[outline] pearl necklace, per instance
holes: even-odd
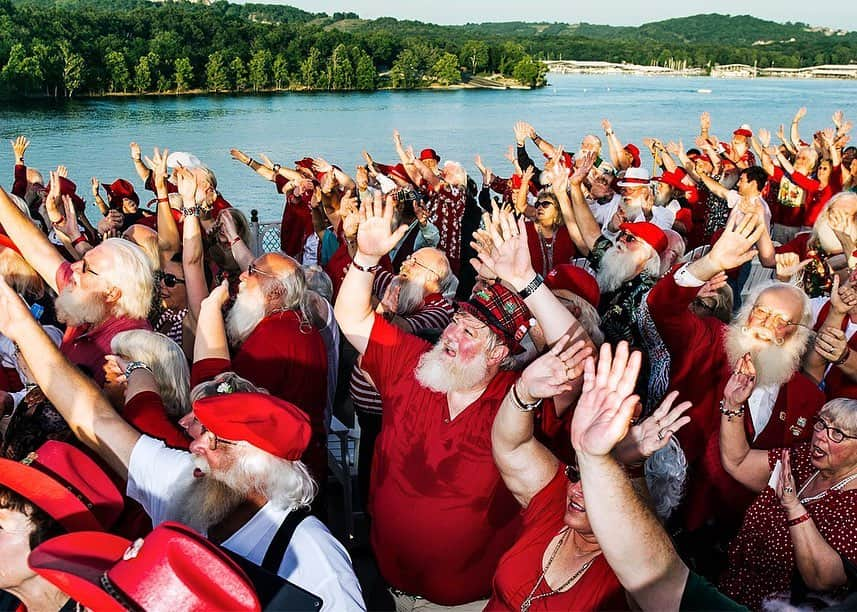
[[[808,480],[798,493],[798,496],[802,504],[816,501],[824,497],[832,490],[838,491],[844,488],[849,483],[857,478],[857,473],[851,475],[839,481],[827,489],[813,496],[802,498],[799,497],[803,492],[820,473],[820,471],[816,471]]]

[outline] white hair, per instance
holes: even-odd
[[[656,514],[663,521],[669,518],[672,512],[679,504],[683,496],[688,464],[684,452],[674,434],[669,440],[666,446],[652,454],[645,462],[645,474],[646,482]]]
[[[332,302],[333,296],[333,286],[332,281],[328,275],[320,265],[311,265],[309,266],[302,266],[306,281],[307,288],[317,293],[329,302]]]
[[[236,454],[236,463],[228,472],[224,483],[236,489],[252,490],[261,494],[276,507],[282,509],[293,509],[309,506],[317,493],[318,486],[302,461],[291,461],[277,457],[242,440],[235,448]]]
[[[823,405],[820,411],[821,415],[826,415],[840,427],[846,429],[846,433],[850,435],[857,435],[857,400],[846,398],[836,398]]]
[[[190,411],[191,407],[189,392],[190,373],[184,352],[178,344],[163,334],[147,330],[131,330],[118,333],[111,339],[111,352],[131,360],[143,362],[151,368],[167,414],[175,419],[182,417]]]
[[[111,285],[121,290],[121,295],[115,306],[115,315],[136,319],[145,319],[151,309],[153,290],[153,279],[154,271],[148,258],[141,247],[127,240],[119,238],[109,238],[96,248],[103,248],[109,251],[113,260],[111,265],[97,271],[100,276]]]

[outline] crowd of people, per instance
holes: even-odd
[[[607,119],[573,154],[523,121],[514,125],[506,173],[496,174],[476,156],[477,179],[430,147],[417,152],[393,132],[394,163],[382,164],[366,151],[354,174],[311,154],[290,164],[231,150],[231,156],[270,183],[284,199],[279,252],[259,253],[248,218],[221,195],[214,171],[191,153],[129,146],[139,191],[129,178],[92,182],[89,207],[62,164],[46,176],[26,164],[27,137],[13,140],[14,183],[0,190],[0,573],[4,607],[32,610],[304,609],[309,610],[723,610],[857,608],[857,148],[847,146],[852,125],[840,112],[807,142],[800,135],[801,108],[787,133],[741,126],[721,141],[704,112],[693,148],[652,138],[624,145]],[[369,530],[368,550],[381,578],[371,585],[358,581],[349,552],[327,526],[328,436],[334,416],[348,421],[353,413],[360,431],[356,492]]]

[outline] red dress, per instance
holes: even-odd
[[[564,526],[563,519],[566,507],[566,488],[565,465],[561,464],[554,478],[532,498],[528,506],[523,512],[523,529],[516,542],[501,558],[494,576],[492,596],[484,610],[519,610],[540,578],[545,550]],[[623,589],[603,556],[596,556],[591,565],[569,590],[545,597],[532,600],[531,611],[546,610],[623,610],[628,608]],[[533,596],[549,593],[549,588],[543,579]]]
[[[741,529],[730,547],[728,568],[721,579],[719,587],[729,597],[753,609],[760,609],[763,599],[772,594],[790,590],[792,573],[796,570],[794,551],[789,528],[785,523],[787,517],[773,489],[767,486],[748,509]],[[828,544],[851,561],[857,561],[857,489],[830,492],[816,501],[806,503],[805,506],[820,533]],[[804,443],[790,450],[792,469],[798,491],[817,470],[810,463],[810,443]],[[782,448],[767,453],[771,470],[781,455]]]
[[[532,264],[535,271],[545,276],[556,266],[563,263],[568,263],[576,256],[576,249],[566,227],[560,226],[554,232],[553,238],[549,241],[542,238],[533,222],[525,223],[527,238]]]

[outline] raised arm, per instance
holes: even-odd
[[[46,237],[24,214],[11,200],[5,190],[0,186],[0,223],[13,242],[17,245],[26,261],[36,270],[43,279],[53,290],[57,291],[56,273],[64,261],[62,256]],[[57,198],[59,195],[59,180],[51,180],[52,193],[55,189]]]
[[[688,272],[701,282],[707,281],[719,273],[728,270],[739,267],[754,258],[757,252],[754,247],[765,229],[764,224],[755,214],[746,214],[739,220],[737,215],[732,215],[727,222],[722,235],[715,243],[707,254],[688,265]]]
[[[141,149],[139,145],[135,142],[130,142],[130,154],[136,171],[140,179],[144,181],[144,182],[148,180],[151,170],[143,161]]]
[[[255,258],[253,253],[238,232],[237,227],[229,209],[221,211],[218,217],[221,223],[221,230],[224,236],[228,241],[234,259],[242,271],[247,270],[250,266]]]
[[[687,568],[678,556],[666,532],[635,490],[621,466],[611,454],[618,442],[626,437],[638,398],[632,394],[640,367],[640,354],[635,352],[629,356],[627,343],[620,342],[613,357],[609,343],[602,344],[597,371],[592,358],[585,361],[583,393],[576,407],[571,426],[571,440],[575,449],[584,491],[594,492],[586,497],[587,513],[594,533],[606,559],[622,585],[643,610],[678,610],[688,573]],[[633,526],[620,530],[620,525]]]
[[[576,246],[584,255],[589,253],[602,235],[601,229],[586,201],[581,186],[583,180],[591,168],[594,161],[594,154],[590,152],[584,154],[584,158],[571,176],[567,178],[563,176],[565,172],[554,172],[552,187],[554,193],[560,205],[566,227]],[[569,197],[566,185],[570,186],[571,197],[569,202]]]
[[[800,107],[796,113],[791,124],[790,138],[793,145],[796,149],[800,147],[801,140],[799,132],[799,124],[805,115],[807,111],[806,107]]]
[[[117,414],[95,383],[67,360],[31,315],[25,304],[4,279],[0,279],[0,331],[18,345],[31,370],[36,382],[78,438],[102,457],[119,476],[127,478],[127,468],[133,448],[141,435]]]
[[[242,163],[264,178],[269,181],[274,181],[278,171],[280,168],[275,166],[274,168],[268,166],[255,160],[239,149],[232,148],[230,150],[230,154],[233,159]]]
[[[492,451],[495,462],[506,485],[522,507],[527,507],[531,499],[551,481],[557,471],[558,459],[534,437],[534,412],[520,410],[520,402],[533,404],[539,399],[553,397],[572,390],[571,380],[582,375],[582,363],[592,352],[582,341],[568,347],[568,337],[563,337],[550,351],[530,364],[506,395],[496,415],[492,430]]]
[[[229,297],[228,281],[224,280],[221,284],[214,288],[209,296],[202,300],[196,331],[194,349],[194,363],[207,359],[230,359],[222,309]]]
[[[175,171],[179,193],[183,203],[183,213],[182,267],[185,278],[185,285],[187,296],[187,305],[195,321],[199,319],[201,302],[207,297],[209,293],[204,270],[204,251],[201,226],[199,218],[199,209],[195,205],[196,180],[193,173],[184,168],[180,168]]]
[[[179,234],[178,227],[172,212],[167,185],[167,169],[168,149],[159,150],[155,148],[151,159],[145,160],[152,168],[153,182],[155,187],[157,202],[157,221],[158,243],[162,263],[168,260],[181,249],[181,238]]]
[[[354,348],[361,354],[365,353],[374,321],[374,311],[371,303],[373,275],[378,268],[380,259],[392,249],[407,232],[408,227],[404,225],[392,232],[391,225],[395,203],[392,196],[387,196],[385,204],[382,200],[382,195],[376,191],[372,201],[363,202],[359,212],[359,223],[357,235],[357,251],[354,255],[353,262],[345,276],[335,306],[335,316],[342,332]]]

